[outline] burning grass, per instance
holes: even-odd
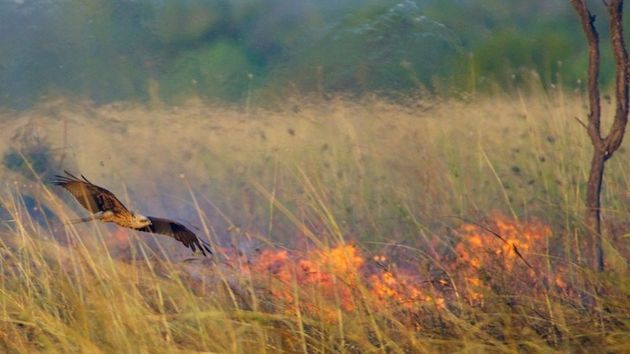
[[[132,233],[127,242],[134,256],[124,261],[112,257],[102,249],[109,234],[98,228],[93,236],[97,244],[88,243],[72,228],[65,230],[69,245],[42,240],[29,225],[19,223],[14,235],[7,234],[1,249],[3,278],[1,288],[2,314],[0,344],[7,352],[58,351],[64,352],[139,351],[157,352],[190,351],[246,352],[261,350],[295,352],[364,352],[368,351],[425,352],[452,350],[534,351],[606,345],[621,350],[625,345],[620,336],[627,331],[628,298],[627,275],[617,274],[610,278],[595,278],[575,265],[551,264],[545,240],[553,236],[548,226],[539,221],[518,221],[496,214],[479,225],[464,223],[455,228],[458,240],[452,250],[441,249],[442,258],[433,270],[423,270],[421,261],[398,264],[395,252],[379,251],[370,255],[353,243],[334,244],[325,248],[312,247],[307,251],[268,248],[247,254],[232,248],[219,248],[217,257],[210,261],[171,262],[165,253],[156,254]],[[500,234],[511,245],[517,246],[532,268],[514,255],[514,249],[498,242],[494,233]],[[594,285],[601,293],[588,293]]]
[[[571,117],[583,115],[582,99],[561,94],[423,105],[411,109],[376,100],[359,103],[336,99],[324,105],[297,102],[291,110],[272,112],[242,111],[198,105],[157,110],[128,106],[92,107],[65,103],[45,105],[34,111],[2,119],[2,142],[33,133],[49,147],[47,168],[63,162],[117,193],[132,208],[180,218],[213,243],[217,254],[212,259],[194,259],[174,241],[93,223],[62,228],[61,221],[71,218],[72,203],[62,203],[52,190],[33,177],[21,177],[30,167],[23,162],[0,172],[5,183],[0,192],[0,273],[0,350],[8,352],[350,352],[401,352],[628,351],[630,307],[627,224],[630,186],[622,153],[611,161],[605,191],[608,273],[595,275],[582,267],[578,244],[583,236],[581,199],[588,161],[588,142]],[[11,144],[0,147],[15,156],[29,156]],[[155,120],[171,128],[160,130]]]

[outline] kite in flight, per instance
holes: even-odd
[[[64,170],[68,176],[57,175],[51,183],[61,186],[71,193],[83,207],[93,214],[89,217],[80,219],[74,222],[83,222],[95,220],[106,222],[112,222],[120,226],[149,233],[166,235],[174,238],[182,243],[194,252],[198,248],[205,257],[207,253],[212,254],[210,246],[207,242],[201,240],[185,226],[177,222],[168,219],[142,215],[129,210],[109,191],[92,183],[81,174],[82,180]]]

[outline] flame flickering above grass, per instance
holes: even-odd
[[[302,257],[292,257],[287,250],[264,250],[252,261],[251,272],[258,280],[263,282],[275,299],[281,302],[287,312],[294,312],[297,305],[312,315],[329,320],[335,320],[335,309],[339,308],[348,313],[357,310],[360,303],[367,303],[377,309],[402,309],[411,310],[423,304],[432,303],[440,308],[444,307],[444,298],[427,295],[421,288],[422,279],[407,272],[381,269],[369,269],[366,265],[368,261],[354,244],[342,244],[323,250],[314,250]],[[380,262],[385,261],[386,256],[374,256]]]
[[[487,221],[488,227],[469,223],[463,223],[456,232],[461,235],[461,241],[456,245],[455,249],[461,260],[474,268],[478,268],[483,265],[497,260],[509,271],[513,269],[515,263],[519,261],[519,254],[529,254],[535,251],[539,251],[545,247],[546,240],[552,234],[549,226],[537,221],[532,221],[525,223],[509,219],[499,214],[495,214]]]
[[[548,240],[552,235],[551,227],[537,220],[525,222],[508,218],[498,213],[495,213],[485,221],[484,225],[466,222],[459,227],[456,231],[461,238],[454,248],[458,256],[457,261],[450,264],[450,269],[456,269],[462,278],[461,285],[469,302],[478,303],[484,300],[483,293],[488,290],[488,280],[481,279],[480,274],[485,274],[487,278],[503,273],[518,272],[524,274],[522,278],[531,283],[535,282],[537,270],[543,267],[539,257],[547,252]],[[555,285],[562,287],[566,285],[560,273],[554,276]],[[520,267],[517,272],[516,267]]]
[[[492,281],[486,275],[504,272],[521,272],[531,283],[535,276],[533,268],[526,268],[515,252],[515,248],[537,267],[541,265],[532,254],[544,254],[546,239],[552,235],[550,227],[539,221],[520,222],[495,213],[482,225],[464,223],[456,231],[461,237],[454,249],[458,256],[443,265],[454,273],[454,278],[448,281],[438,277],[433,279],[421,276],[416,269],[400,266],[383,254],[367,257],[353,244],[339,244],[326,249],[316,249],[299,256],[284,250],[264,250],[251,260],[249,270],[290,313],[298,306],[308,312],[331,320],[335,318],[334,309],[339,308],[347,313],[355,311],[361,303],[366,303],[378,310],[398,310],[413,311],[430,304],[437,309],[445,309],[453,296],[446,291],[454,286],[459,289],[458,295],[472,303],[482,303]],[[554,276],[553,282],[560,287],[567,286],[562,272]],[[494,233],[498,234],[503,239],[498,239]]]
[[[412,310],[423,304],[429,304],[433,303],[438,309],[444,308],[445,302],[444,298],[427,295],[417,284],[418,280],[407,274],[403,274],[399,272],[395,274],[389,270],[378,274],[374,274],[369,277],[369,283],[371,291],[378,306],[391,306],[400,307],[408,310]]]
[[[324,314],[323,317],[329,317],[333,307],[338,304],[344,311],[352,311],[356,306],[352,292],[353,287],[357,285],[360,280],[360,271],[365,261],[355,246],[351,245],[339,245],[326,250],[315,250],[301,258],[291,257],[286,250],[263,250],[252,263],[251,272],[257,279],[264,282],[272,295],[284,305],[289,312],[295,311],[295,306],[301,305],[306,311]]]

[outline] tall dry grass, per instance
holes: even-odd
[[[349,100],[340,98],[322,102],[290,99],[282,110],[263,110],[213,107],[193,102],[181,107],[143,107],[124,104],[99,107],[65,101],[47,103],[27,112],[1,114],[0,152],[16,151],[27,159],[33,142],[50,148],[50,166],[81,173],[119,195],[126,204],[147,214],[170,216],[197,227],[198,233],[213,242],[218,254],[209,260],[190,259],[189,251],[168,238],[156,238],[94,223],[63,227],[62,222],[84,212],[69,197],[45,183],[48,170],[29,164],[0,170],[2,229],[0,303],[0,345],[6,352],[321,352],[550,351],[629,350],[627,338],[630,322],[628,257],[629,253],[627,143],[607,167],[604,194],[608,273],[595,275],[583,267],[578,245],[584,234],[582,221],[584,188],[591,146],[575,117],[585,117],[584,97],[557,92],[452,100],[421,100],[406,107],[377,99]],[[453,216],[471,220],[504,234],[513,232],[513,243],[539,222],[549,229],[520,246],[533,271],[500,247],[493,236]]]

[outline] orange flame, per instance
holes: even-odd
[[[412,309],[423,303],[430,302],[442,308],[446,305],[443,298],[426,295],[415,283],[419,283],[418,279],[408,274],[383,271],[369,274],[365,268],[366,260],[355,246],[346,244],[336,246],[326,250],[315,250],[301,259],[291,259],[287,251],[264,250],[253,263],[253,275],[259,279],[271,278],[275,281],[268,284],[271,294],[285,305],[286,310],[290,312],[295,311],[296,306],[309,313],[331,322],[336,319],[338,308],[348,313],[355,311],[360,299],[379,305],[378,308],[386,309],[385,305],[393,305],[405,309]],[[381,263],[387,260],[385,256],[374,256],[374,260]]]
[[[486,286],[477,274],[481,268],[493,266],[506,271],[512,271],[519,262],[524,263],[518,256],[514,250],[516,248],[525,257],[533,253],[543,253],[546,246],[546,239],[551,236],[551,228],[537,220],[525,223],[509,219],[496,213],[487,223],[487,229],[482,226],[466,223],[459,227],[458,233],[462,236],[462,240],[454,247],[459,257],[459,261],[455,265],[461,273],[464,273],[464,283],[468,299],[476,303],[483,299],[483,290]],[[502,237],[505,241],[501,240],[488,229],[492,230]],[[533,270],[527,269],[530,277],[534,276]]]
[[[326,321],[335,321],[341,312],[350,313],[358,310],[361,304],[371,305],[374,311],[416,311],[428,304],[439,310],[446,308],[449,289],[454,289],[471,303],[482,303],[486,292],[492,290],[486,278],[480,278],[480,271],[495,272],[497,268],[512,272],[521,261],[514,251],[513,246],[532,264],[540,266],[531,255],[538,253],[542,254],[551,230],[548,226],[538,221],[523,223],[496,214],[486,222],[487,228],[469,223],[464,224],[456,231],[462,236],[455,248],[459,258],[444,265],[454,277],[448,281],[442,280],[423,282],[418,275],[408,269],[400,269],[391,262],[391,267],[383,265],[390,262],[385,255],[376,255],[366,260],[357,247],[350,244],[337,245],[328,249],[311,251],[300,257],[285,250],[263,250],[244,270],[249,271],[253,279],[264,286],[285,311],[292,312],[298,310]],[[557,276],[552,281],[559,287],[566,287],[565,276]],[[487,229],[492,230],[501,236],[502,241]],[[367,266],[371,262],[379,267]],[[535,275],[530,271],[526,276]]]
[[[395,275],[391,271],[387,271],[380,274],[375,274],[370,276],[371,293],[375,296],[379,305],[399,304],[406,309],[412,309],[423,303],[429,303],[433,302],[438,308],[444,308],[445,304],[445,300],[441,297],[436,297],[435,299],[431,296],[427,295],[417,286],[413,284],[414,280],[411,276],[401,274]]]

